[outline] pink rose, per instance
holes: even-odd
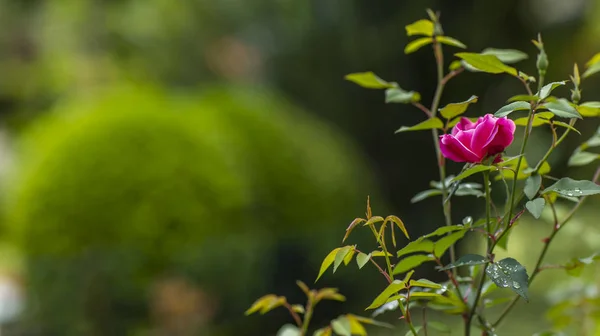
[[[514,139],[515,126],[514,122],[506,117],[497,118],[490,114],[484,116],[479,118],[475,123],[466,118],[461,118],[460,122],[453,128],[451,134],[447,134],[440,136],[440,148],[443,156],[456,162],[480,163],[485,159],[491,156],[501,153],[511,144]],[[500,160],[498,156],[495,162]]]

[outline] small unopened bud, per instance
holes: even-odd
[[[443,36],[444,34],[441,24],[439,22],[435,22],[434,27],[434,36]]]
[[[547,56],[544,50],[541,50],[539,54],[538,53],[537,61],[536,65],[538,70],[540,73],[541,74],[545,74],[546,71],[549,65],[548,57]]]
[[[571,101],[576,104],[578,104],[581,99],[581,90],[580,92],[579,88],[576,88],[572,90],[571,91]]]

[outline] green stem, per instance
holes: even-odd
[[[483,172],[484,182],[484,190],[486,197],[486,229],[488,233],[492,234],[491,221],[491,205],[492,201],[491,197],[490,184],[489,171],[485,171]],[[488,236],[488,250],[491,246],[492,242],[490,238]]]
[[[443,161],[439,143],[439,134],[437,129],[432,129],[432,136],[435,149],[436,159],[438,165],[440,180],[442,187],[442,204],[446,227],[452,225],[451,209],[451,203],[446,201],[448,194],[448,189],[445,183],[446,177],[445,163]],[[433,45],[437,71],[437,85],[430,111],[432,118],[436,116],[440,105],[441,97],[447,81],[450,77],[444,79],[444,59],[441,44],[434,39],[434,45]],[[456,258],[456,253],[454,245],[449,248],[450,260],[451,262],[455,262]],[[453,267],[452,272],[455,277],[457,276],[457,269]]]
[[[304,336],[307,335],[308,329],[313,312],[313,301],[312,292],[309,296],[306,308],[306,312],[304,315],[304,317],[302,325],[300,332],[300,336]]]
[[[535,168],[535,173],[537,173],[541,167],[541,166],[549,157],[554,150],[567,136],[570,132],[572,130],[568,127],[565,131],[552,147],[551,146],[539,162],[537,166]],[[573,127],[576,121],[576,119],[571,119],[571,120],[569,124],[572,128]]]
[[[485,281],[486,274],[486,270],[489,264],[487,263],[483,267],[481,278],[479,283],[471,309],[467,317],[465,324],[465,336],[470,336],[471,328],[471,323],[476,311]],[[488,233],[492,233],[491,230],[491,201],[492,203],[490,187],[489,171],[483,171],[484,181],[484,186],[486,205],[486,229]],[[492,240],[488,235],[487,242],[487,248],[490,252],[493,245]]]
[[[543,73],[539,73],[538,80],[538,91],[539,93],[544,84],[545,75]]]
[[[376,239],[379,243],[381,247],[384,254],[384,258],[386,262],[387,271],[391,281],[395,280],[394,279],[392,271],[391,262],[388,253],[387,248],[383,239],[380,239],[379,235],[373,225],[369,225],[370,228]]]
[[[530,133],[532,123],[535,111],[535,106],[532,106],[529,112],[528,117],[528,122],[525,128],[523,141],[521,147],[519,154],[519,157],[517,161],[517,165],[515,169],[515,174],[512,186],[510,202],[509,206],[508,215],[506,218],[506,228],[505,232],[507,232],[509,224],[513,214],[515,204],[515,200],[517,192],[517,186],[519,173],[524,154]]]

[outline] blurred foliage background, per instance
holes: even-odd
[[[518,69],[535,74],[534,48],[530,41],[541,31],[550,60],[549,81],[566,79],[575,61],[581,65],[600,49],[600,0],[413,1],[371,0],[268,1],[208,0],[0,0],[0,161],[2,212],[0,263],[5,285],[13,289],[3,296],[0,315],[5,334],[20,335],[272,335],[287,317],[283,312],[267,317],[243,317],[243,312],[257,296],[273,292],[301,301],[296,278],[312,284],[323,256],[338,244],[348,222],[364,213],[366,196],[370,194],[376,214],[396,214],[406,223],[412,236],[427,233],[444,222],[435,199],[411,205],[409,199],[437,176],[429,132],[393,135],[394,129],[422,121],[421,113],[408,105],[385,105],[380,91],[366,91],[342,79],[347,72],[371,71],[408,89],[420,91],[427,103],[435,88],[433,57],[426,47],[415,55],[404,56],[404,25],[424,17],[426,7],[441,11],[445,32],[461,40],[474,52],[488,47],[521,49],[533,56]],[[508,335],[529,335],[552,324],[539,316],[562,294],[594,284],[594,272],[573,281],[551,270],[534,286],[532,304],[520,304],[513,316],[518,322],[501,329]],[[503,77],[467,73],[454,79],[443,98],[443,104],[477,95],[481,101],[469,110],[470,117],[493,112],[510,96],[520,92],[519,83]],[[350,303],[321,305],[316,322],[325,322],[346,310],[360,312],[384,282],[374,273],[349,267],[327,276],[317,286],[337,286],[348,296]],[[569,231],[563,232],[565,242],[551,250],[551,261],[560,262],[589,254],[599,247],[596,229],[598,201],[590,201]],[[531,268],[538,251],[537,242],[549,232],[551,223],[525,218],[512,240],[510,254]],[[554,174],[590,179],[594,167],[568,171],[566,161],[574,148],[596,130],[599,122],[590,118],[579,124],[583,136],[573,136],[550,159]],[[528,162],[538,160],[548,144],[549,132],[540,129],[530,141]],[[481,216],[471,209],[477,200],[462,197],[453,205],[456,222],[468,215]],[[593,78],[584,84],[584,100],[600,100],[600,82]],[[440,279],[439,273],[424,268],[419,276]],[[541,296],[541,292],[556,287],[552,297]],[[364,245],[369,239],[358,235],[354,241]]]

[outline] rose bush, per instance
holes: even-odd
[[[406,26],[407,36],[420,36],[407,44],[405,54],[413,53],[428,45],[432,46],[438,77],[436,91],[429,107],[422,105],[420,93],[402,89],[398,83],[384,80],[372,72],[361,72],[347,75],[346,79],[368,89],[385,90],[385,102],[412,105],[425,114],[426,119],[416,125],[400,127],[395,133],[429,130],[432,134],[439,179],[430,183],[431,188],[420,192],[412,198],[411,203],[421,202],[437,196],[446,222],[433,232],[416,238],[410,236],[402,220],[394,215],[385,217],[374,215],[367,201],[366,218],[355,218],[346,229],[343,244],[357,227],[366,227],[377,243],[377,249],[371,252],[356,244],[343,245],[332,250],[324,259],[317,276],[317,280],[332,266],[334,272],[354,259],[359,267],[374,266],[388,284],[366,309],[374,310],[372,316],[398,310],[406,330],[397,334],[409,336],[449,334],[453,331],[450,326],[429,319],[428,310],[462,319],[465,336],[471,336],[475,327],[477,335],[492,336],[501,334],[498,330],[520,298],[529,302],[529,287],[541,272],[547,270],[566,270],[569,275],[581,274],[582,269],[600,259],[600,252],[588,257],[576,257],[561,264],[544,265],[549,247],[588,197],[600,194],[600,166],[590,180],[575,180],[568,177],[557,178],[550,167],[549,158],[568,135],[579,131],[574,127],[579,118],[600,116],[600,101],[582,101],[582,80],[600,72],[600,53],[593,56],[585,65],[585,71],[581,76],[578,65],[574,64],[570,81],[545,82],[549,63],[541,36],[532,41],[537,51],[537,76],[531,76],[510,65],[528,59],[527,53],[512,49],[486,49],[480,53],[462,52],[453,55],[458,58],[446,65],[443,50],[443,45],[466,49],[466,44],[444,34],[438,14],[428,9],[429,19],[423,19]],[[508,104],[499,108],[495,113],[472,119],[462,117],[471,104],[478,103],[477,95],[461,102],[449,103],[440,108],[444,89],[450,80],[465,72],[507,75],[523,86],[524,92],[508,99]],[[600,301],[586,293],[584,312],[580,310],[583,300],[569,300],[574,296],[570,293],[557,300],[548,315],[553,321],[553,328],[533,336],[556,336],[567,330],[569,335],[591,335],[600,329],[600,322],[593,322],[600,311]],[[283,326],[278,336],[307,336],[315,304],[323,300],[346,300],[332,288],[312,290],[299,283],[307,298],[307,305],[291,305],[286,298],[271,294],[258,299],[246,313],[265,313],[280,306],[288,309],[297,324]],[[526,266],[512,257],[500,257],[499,249],[508,250],[510,233],[527,213],[537,221],[546,222],[549,233],[543,240],[534,265]],[[350,335],[367,335],[365,324],[376,324],[391,327],[368,318],[347,314],[332,320],[330,324],[315,331],[313,336]],[[526,153],[528,140],[534,128],[549,127],[553,140],[538,162],[528,162]],[[588,149],[600,146],[600,128],[596,135],[580,145],[569,159],[569,166],[585,166],[600,159],[600,155]],[[458,219],[452,212],[452,201],[457,197],[485,198],[480,204],[481,210],[473,209],[474,215]],[[485,250],[458,256],[454,246],[469,233],[485,242]],[[426,279],[414,279],[415,269],[423,264],[434,265],[447,276],[447,281],[436,283]],[[517,156],[508,157],[503,154],[513,140],[517,125],[523,128],[522,141]],[[456,175],[448,174],[445,158],[466,164]],[[554,96],[554,89],[567,85],[572,86],[570,99]],[[531,335],[529,326],[517,325],[507,335]],[[496,206],[492,190],[506,191],[503,205]],[[410,241],[404,245],[399,244],[394,232],[398,230]],[[466,180],[476,176],[481,178],[481,184]],[[513,120],[507,118],[521,113],[525,114]],[[559,211],[561,206],[570,208],[569,212]],[[500,312],[490,309],[502,305]],[[579,292],[588,292],[579,286]]]

